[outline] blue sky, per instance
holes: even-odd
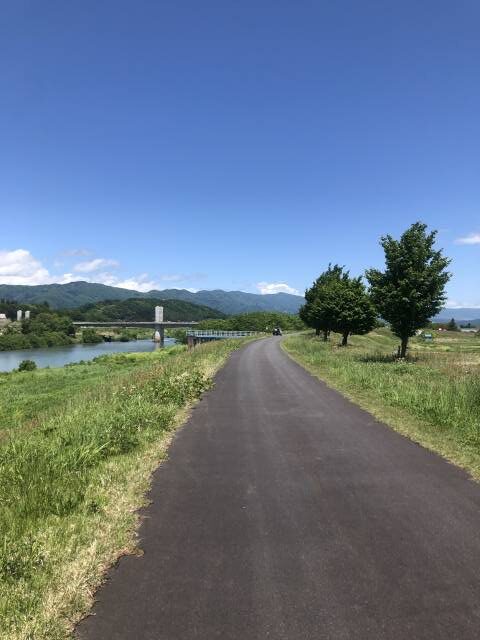
[[[127,1],[17,1],[3,4],[0,31],[0,281],[25,284],[83,279],[136,288],[220,288],[267,292],[281,290],[302,292],[330,261],[347,265],[355,275],[383,263],[378,238],[386,232],[396,236],[419,218],[439,231],[439,244],[452,259],[451,304],[480,306],[480,72],[479,5],[478,1],[333,2],[299,0]]]

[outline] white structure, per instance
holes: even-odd
[[[9,323],[9,321],[5,313],[0,313],[0,327],[3,327]]]
[[[23,312],[22,310],[18,310],[17,313],[17,321],[21,321],[22,320]]]
[[[30,310],[27,310],[25,313],[25,320],[31,319],[30,318]]]
[[[161,336],[159,331],[157,330],[154,335],[154,342],[156,342],[160,343],[161,341]]]
[[[162,306],[156,306],[155,309],[155,323],[162,323],[164,319],[163,316],[163,312],[164,310]]]

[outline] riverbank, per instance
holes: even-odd
[[[304,334],[290,337],[283,342],[284,349],[302,366],[353,401],[402,434],[468,470],[476,479],[480,480],[480,341],[477,337],[456,332],[436,333],[434,340],[428,343],[419,338],[412,339],[409,361],[396,361],[392,356],[399,341],[386,329],[379,329],[365,336],[352,336],[350,347],[338,347],[339,337],[334,335],[327,344],[315,336]]]
[[[93,594],[105,570],[121,554],[135,550],[135,531],[138,524],[137,510],[144,502],[151,474],[164,456],[174,430],[185,418],[186,408],[211,386],[214,373],[242,341],[222,341],[203,345],[190,353],[180,346],[147,354],[124,354],[103,358],[90,364],[0,376],[0,418],[3,429],[0,434],[0,633],[2,640],[59,640],[69,637],[73,625],[90,607]]]
[[[19,351],[21,350],[27,353],[32,350],[60,347],[71,345],[84,344],[99,344],[103,342],[127,342],[148,339],[152,339],[152,330],[142,329],[135,330],[131,329],[117,329],[93,330],[94,339],[90,342],[84,339],[84,331],[79,331],[69,334],[62,332],[47,332],[39,334],[29,333],[26,334],[22,333],[17,323],[12,323],[9,327],[8,332],[0,333],[0,354]]]
[[[50,367],[61,367],[69,364],[92,360],[97,357],[119,353],[151,352],[162,347],[150,338],[126,342],[119,341],[101,342],[94,344],[79,343],[60,347],[51,347],[44,349],[34,349],[4,352],[0,352],[0,372],[10,372],[17,368],[22,361],[26,359],[33,360],[39,368]],[[164,346],[172,346],[176,341],[172,338],[166,338]]]

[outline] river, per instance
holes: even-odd
[[[105,342],[97,344],[78,344],[65,346],[0,352],[0,372],[7,372],[17,368],[22,361],[27,359],[32,360],[41,368],[48,367],[61,367],[69,363],[78,362],[82,360],[91,360],[98,356],[116,353],[150,352],[160,348],[159,344],[150,339],[127,342]],[[165,338],[165,346],[170,346],[176,343],[173,338]]]

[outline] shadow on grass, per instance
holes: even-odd
[[[356,359],[357,361],[365,363],[381,363],[385,364],[398,363],[415,363],[419,360],[417,356],[408,355],[404,358],[399,358],[396,353],[390,354],[381,353],[377,352],[378,353],[366,354],[357,356]]]

